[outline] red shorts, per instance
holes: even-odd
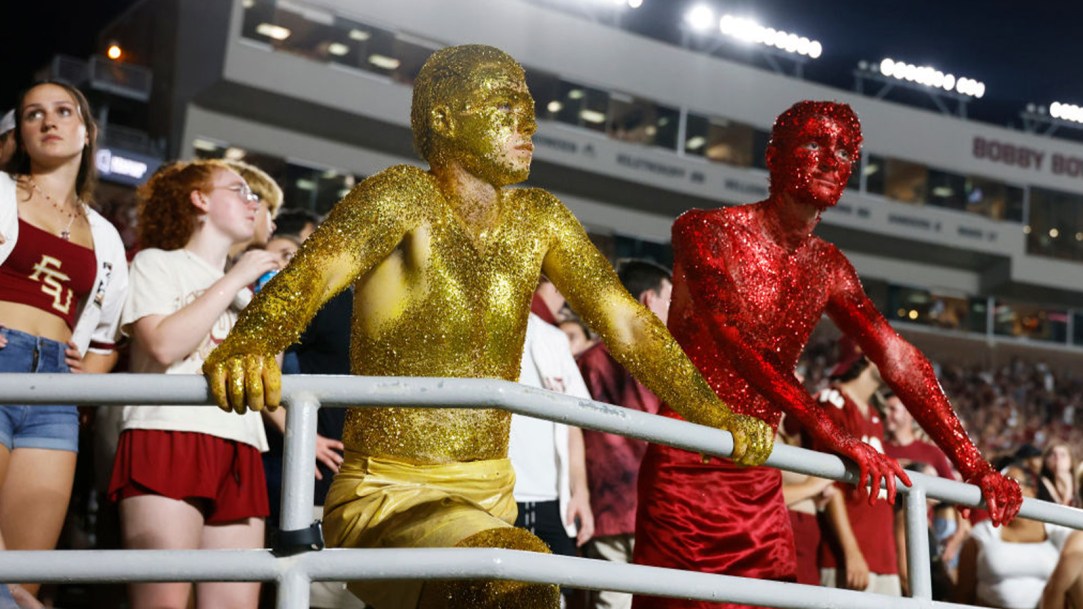
[[[142,495],[158,495],[192,503],[202,511],[206,524],[223,524],[253,517],[264,518],[270,513],[261,453],[250,445],[201,433],[191,432],[132,429],[124,431],[120,436],[108,496],[114,502]]]

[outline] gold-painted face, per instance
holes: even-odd
[[[471,173],[498,187],[522,182],[528,177],[533,151],[531,138],[537,127],[534,112],[534,102],[527,88],[523,72],[517,65],[495,63],[479,67],[474,71],[473,88],[462,95],[447,109],[446,137],[438,154],[456,161]]]

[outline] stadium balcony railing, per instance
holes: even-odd
[[[283,379],[283,402],[287,406],[281,520],[285,543],[271,550],[93,550],[0,552],[0,581],[74,583],[153,581],[276,581],[278,609],[308,609],[310,581],[412,579],[502,579],[554,583],[575,588],[616,590],[640,594],[733,602],[784,608],[856,608],[874,607],[908,609],[958,606],[932,600],[928,541],[927,498],[976,507],[981,500],[978,487],[911,472],[912,488],[903,487],[911,597],[889,597],[861,592],[498,549],[319,549],[311,519],[314,481],[316,414],[319,407],[418,406],[444,408],[499,408],[520,414],[628,436],[713,455],[727,455],[733,449],[730,434],[681,421],[496,380],[388,377],[288,376]],[[207,384],[200,376],[133,374],[87,375],[55,374],[0,374],[0,403],[43,404],[69,403],[102,405],[151,404],[211,405]],[[856,472],[837,456],[778,445],[766,464],[772,467],[847,482],[855,480]],[[1019,515],[1083,530],[1083,511],[1028,498]]]

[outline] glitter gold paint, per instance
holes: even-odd
[[[517,380],[531,295],[544,271],[570,303],[606,341],[613,355],[646,385],[691,420],[734,432],[736,461],[760,464],[772,449],[771,429],[759,419],[733,414],[715,395],[657,318],[628,295],[605,258],[594,247],[575,217],[554,197],[543,190],[503,188],[526,178],[532,153],[530,138],[536,127],[522,68],[499,49],[468,45],[437,51],[418,75],[411,117],[417,150],[430,162],[431,171],[398,165],[369,178],[347,194],[284,270],[263,288],[204,367],[214,397],[221,407],[240,411],[279,403],[279,373],[270,357],[293,342],[322,303],[352,283],[355,289],[350,366],[355,375],[436,376]],[[343,439],[352,458],[374,457],[419,465],[499,459],[506,456],[510,415],[504,411],[391,407],[354,409],[348,415]]]
[[[560,606],[559,589],[556,585],[533,585],[515,581],[499,580],[472,580],[461,582],[427,582],[419,604],[419,609],[442,608],[503,609],[546,609]],[[497,528],[475,534],[458,543],[457,547],[474,548],[499,547],[526,550],[550,554],[548,547],[540,540],[523,529],[513,528]]]

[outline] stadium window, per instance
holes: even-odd
[[[610,137],[622,141],[660,147],[673,151],[677,148],[677,134],[680,114],[678,110],[656,104],[650,101],[618,93],[609,93],[608,119],[606,131]]]
[[[886,158],[884,165],[884,196],[897,201],[919,205],[925,202],[928,183],[928,169],[922,165],[898,159]]]
[[[884,195],[885,181],[885,158],[874,154],[864,155],[864,163],[861,169],[865,182],[865,191],[871,194]]]
[[[1072,260],[1083,260],[1083,196],[1041,188],[1032,187],[1030,193],[1030,214],[1027,220],[1027,252],[1036,255]]]
[[[740,167],[754,167],[757,131],[749,125],[723,118],[702,116],[689,113],[687,121],[685,148],[686,154],[706,157],[710,160]]]
[[[256,25],[256,35],[261,36],[271,44],[273,48],[314,60],[324,62],[330,61],[334,56],[331,52],[339,49],[342,41],[335,26],[333,15],[313,9],[305,9],[304,12],[290,10],[279,5],[274,11],[273,21]]]
[[[936,169],[931,168],[927,169],[927,193],[926,200],[930,205],[938,207],[961,211],[966,210],[966,179],[960,175]]]
[[[422,66],[435,51],[444,45],[432,41],[417,39],[399,34],[395,39],[393,57],[400,62],[392,77],[398,82],[412,86]]]
[[[705,116],[688,112],[686,119],[686,138],[682,145],[685,154],[691,156],[705,157],[707,148],[708,135],[710,120]]]
[[[657,123],[659,119],[655,105],[649,102],[619,93],[611,93],[609,97],[609,107],[607,113],[609,117],[606,128],[607,134],[612,138],[622,141],[640,144],[649,145],[654,144],[658,129]]]
[[[338,45],[332,47],[329,59],[333,63],[354,68],[363,69],[363,63],[369,54],[369,42],[375,29],[368,25],[340,17],[336,17],[334,24]]]
[[[274,39],[267,35],[272,31],[262,24],[275,25],[276,0],[254,0],[250,4],[246,4],[243,16],[241,33],[242,37],[258,42],[270,44]]]
[[[595,89],[560,79],[557,89],[558,93],[556,99],[559,103],[552,115],[557,121],[572,125],[580,126],[597,131],[604,132],[606,128],[608,104],[608,93],[599,89]]]
[[[1009,185],[993,180],[976,176],[968,176],[965,181],[966,203],[966,211],[1001,221],[1022,222],[1023,198],[1023,188]]]
[[[401,64],[401,60],[395,56],[395,35],[389,31],[372,27],[368,27],[369,37],[366,41],[366,47],[356,67],[369,72],[391,77]]]
[[[560,84],[559,77],[544,71],[527,68],[526,73],[527,86],[535,102],[535,111],[538,119],[547,120],[556,120],[557,113],[562,109],[564,104],[559,97],[558,89]]]
[[[676,109],[658,105],[654,106],[656,119],[655,126],[656,131],[653,138],[653,145],[662,148],[672,151],[676,151],[678,143],[678,135],[680,116],[680,111]]]
[[[898,285],[889,285],[887,291],[887,306],[886,310],[888,319],[925,325],[930,325],[929,316],[932,297],[929,291],[925,289]]]
[[[1048,308],[1032,304],[1008,301],[998,299],[995,304],[994,317],[994,332],[999,335],[1049,342],[1063,343],[1067,342],[1067,333],[1068,311]]]
[[[709,121],[707,141],[705,154],[710,160],[740,167],[748,167],[752,165],[753,145],[753,128],[745,124],[724,119],[714,118]]]

